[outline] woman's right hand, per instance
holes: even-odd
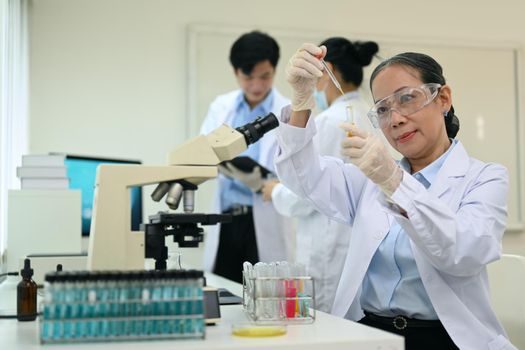
[[[318,79],[323,75],[323,66],[320,61],[326,54],[326,46],[319,47],[314,44],[306,43],[301,46],[291,58],[288,63],[286,69],[286,77],[293,90],[292,99],[292,110],[297,111],[312,110],[315,106],[313,95]]]

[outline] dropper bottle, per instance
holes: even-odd
[[[30,265],[30,260],[25,258],[24,263],[24,268],[20,272],[23,279],[19,283],[17,287],[17,319],[20,321],[32,321],[36,319],[37,309],[37,285],[32,279],[33,274],[33,270]]]

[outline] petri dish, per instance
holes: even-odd
[[[243,324],[238,325],[232,325],[232,335],[242,337],[266,337],[281,336],[287,334],[287,329],[285,325],[265,325]]]

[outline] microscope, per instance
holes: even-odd
[[[203,239],[203,229],[197,225],[209,225],[231,221],[231,216],[226,214],[203,214],[193,213],[195,192],[200,184],[218,174],[217,166],[222,162],[230,160],[240,154],[251,144],[255,143],[267,132],[277,127],[279,122],[273,113],[235,129],[224,124],[207,135],[201,135],[193,138],[179,146],[168,155],[168,166],[122,165],[100,165],[97,170],[96,184],[88,252],[87,266],[88,270],[131,270],[144,269],[145,258],[155,258],[155,269],[166,269],[167,250],[165,243],[166,236],[173,235],[173,240],[183,247],[196,247]],[[184,213],[160,212],[149,217],[151,223],[141,224],[141,231],[131,231],[131,187],[158,184],[151,196],[154,201],[159,201],[166,195],[166,203],[170,209],[177,209],[182,199]]]

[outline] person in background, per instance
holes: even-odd
[[[204,269],[242,284],[242,265],[245,260],[252,263],[288,260],[289,254],[293,249],[292,228],[290,220],[278,214],[271,203],[263,202],[260,190],[266,180],[262,175],[260,166],[254,167],[252,172],[243,172],[230,163],[219,168],[221,173],[216,196],[216,205],[221,212],[230,214],[234,217],[231,223],[217,225],[211,228],[206,236],[204,258]],[[289,104],[289,100],[272,87],[279,57],[279,47],[276,41],[267,34],[257,31],[252,31],[239,37],[232,45],[229,58],[238,84],[240,88],[217,97],[211,104],[201,128],[201,134],[207,134],[224,123],[234,127],[239,127],[271,112],[277,114],[285,105]],[[252,145],[241,155],[250,157],[266,169],[273,170],[273,157],[276,147],[275,130],[267,133],[261,140]]]
[[[276,179],[266,182],[262,189],[264,199],[272,201],[276,209],[280,214],[297,219],[296,236],[296,261],[306,266],[308,274],[315,279],[315,305],[318,310],[330,313],[343,266],[350,237],[351,226],[333,220],[321,213],[305,198],[300,198]],[[340,83],[344,96],[334,84],[325,70],[319,79],[314,94],[317,109],[321,111],[315,118],[317,133],[313,139],[316,149],[321,155],[342,158],[340,151],[340,144],[346,136],[345,132],[338,126],[347,119],[346,108],[350,106],[353,119],[366,119],[366,114],[370,107],[358,90],[363,80],[363,67],[368,66],[378,50],[378,45],[374,42],[353,42],[341,37],[334,37],[321,42],[327,49],[327,55],[323,58]]]
[[[291,108],[284,108],[278,130],[279,147],[276,159],[276,170],[282,182],[300,196],[309,198],[320,211],[333,218],[352,225],[352,233],[342,274],[334,302],[333,314],[405,336],[406,349],[474,349],[479,350],[514,349],[491,307],[486,265],[501,257],[501,243],[507,220],[508,173],[503,166],[471,158],[461,142],[454,139],[459,129],[459,121],[452,106],[452,89],[446,82],[440,65],[430,56],[420,53],[402,53],[384,61],[373,70],[370,82],[375,103],[368,116],[381,130],[388,141],[404,158],[398,163],[394,160],[379,137],[348,123],[341,126],[349,135],[342,143],[342,152],[352,163],[347,163],[335,158],[318,156],[312,139],[316,128],[309,115],[314,104],[313,91],[318,79],[323,75],[323,67],[318,58],[326,55],[326,48],[305,43],[291,59],[287,68],[287,78],[293,89]]]

